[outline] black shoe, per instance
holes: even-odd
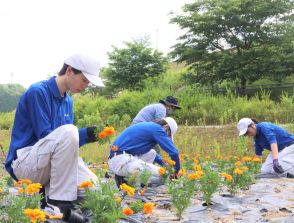
[[[69,209],[65,211],[62,219],[63,221],[71,223],[89,223],[91,222],[90,218],[84,216],[76,212],[71,209]]]
[[[294,178],[294,174],[289,173],[288,172],[286,177],[289,178]]]
[[[55,200],[48,198],[47,200],[48,204],[50,204],[58,207],[59,208],[61,213],[64,213],[70,210],[70,209],[74,209],[75,207],[72,201],[65,201],[59,200]]]
[[[115,181],[117,185],[118,188],[120,188],[120,185],[124,183],[128,183],[127,182],[124,178],[124,177],[117,175],[115,175]]]

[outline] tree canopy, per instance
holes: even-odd
[[[105,68],[102,72],[106,79],[106,86],[110,88],[115,91],[123,89],[136,90],[142,89],[144,86],[144,80],[150,77],[154,77],[159,75],[163,73],[166,69],[167,59],[162,53],[149,47],[148,39],[144,38],[131,42],[124,42],[125,46],[124,48],[118,48],[114,46],[113,47],[114,50],[108,54],[110,62],[109,63],[109,67]]]
[[[183,13],[180,15],[173,15],[171,22],[179,25],[186,33],[178,38],[179,42],[173,47],[174,49],[171,55],[175,58],[177,62],[186,62],[190,67],[189,81],[205,84],[214,84],[219,83],[225,80],[234,81],[245,88],[247,84],[263,77],[279,80],[285,76],[293,74],[294,48],[293,36],[294,33],[293,0],[228,0],[224,1],[214,0],[195,0],[194,2],[183,6]]]

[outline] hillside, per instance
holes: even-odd
[[[14,110],[16,107],[20,97],[22,94],[26,89],[22,86],[19,84],[0,84],[0,112],[8,112]]]

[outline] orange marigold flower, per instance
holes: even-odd
[[[4,192],[3,191],[1,187],[0,189],[0,193]]]
[[[19,188],[21,189],[18,189],[18,193],[24,193],[25,190],[23,188]]]
[[[222,156],[220,155],[218,155],[217,154],[216,159],[221,160],[222,158]]]
[[[195,159],[197,159],[202,156],[200,154],[196,154],[195,157]]]
[[[169,165],[173,166],[177,163],[176,162],[172,160],[168,160]]]
[[[99,133],[98,136],[100,139],[104,139],[107,135],[106,136],[105,131],[104,133],[103,131]]]
[[[146,202],[145,204],[144,202],[144,207],[143,212],[146,214],[152,213],[152,212],[154,208],[154,204],[150,202]]]
[[[41,188],[42,188],[42,185],[39,183],[35,183],[33,184],[29,184],[25,189],[26,193],[31,194],[39,193]]]
[[[202,169],[200,165],[197,164],[193,166],[193,169],[196,171],[202,170]]]
[[[94,182],[89,181],[86,181],[82,182],[79,186],[79,188],[83,189],[88,188],[92,188],[94,186],[93,183]]]
[[[168,160],[169,160],[167,156],[164,156],[163,159],[164,162],[168,162]]]
[[[31,218],[31,223],[34,223],[39,221],[37,220],[44,221],[45,221],[45,213],[42,211],[38,209],[26,209],[22,212],[24,212],[24,214]]]
[[[123,210],[123,214],[127,216],[134,214],[134,211],[130,208],[124,208]]]
[[[162,167],[161,166],[158,170],[159,175],[162,175],[166,173],[166,169]]]
[[[205,175],[205,173],[201,170],[199,170],[195,172],[200,176],[200,177]]]
[[[196,164],[200,163],[199,162],[199,160],[195,158],[192,158],[193,162]]]
[[[127,184],[124,183],[120,185],[120,189],[121,189],[127,192],[128,196],[133,196],[135,193],[135,189],[134,188],[127,185]]]
[[[186,170],[182,169],[180,169],[178,173],[178,176],[185,176],[186,174]]]
[[[118,151],[118,147],[119,146],[115,145],[113,146],[112,147],[112,151],[114,152]]]
[[[107,127],[105,127],[103,131],[104,132],[106,136],[110,136],[114,134],[115,132],[114,128],[111,126]]]
[[[15,182],[14,186],[17,187],[23,185],[23,184],[28,185],[32,183],[33,182],[29,179],[20,179],[19,181]]]
[[[242,175],[243,173],[243,171],[241,169],[237,168],[236,169],[235,168],[233,172],[238,175]]]
[[[224,172],[222,172],[221,175],[222,176],[226,179],[225,180],[230,182],[234,179],[233,178],[231,175]]]
[[[256,162],[257,163],[258,162],[259,163],[263,161],[258,157],[254,157],[252,160],[252,162]]]
[[[184,163],[185,159],[181,157],[178,159],[180,159],[180,163]]]
[[[191,180],[196,180],[200,179],[200,177],[198,173],[190,173],[192,174],[188,174],[188,179]]]
[[[250,157],[246,156],[242,158],[242,162],[248,162],[252,160],[252,158]]]

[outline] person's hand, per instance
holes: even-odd
[[[276,173],[280,174],[284,173],[284,170],[280,164],[279,165],[278,159],[274,159],[273,162],[273,168]]]
[[[95,126],[90,126],[92,127],[88,127],[86,128],[87,134],[87,141],[88,143],[93,142],[99,141],[98,140],[98,139],[96,135],[96,131],[97,127]]]
[[[175,173],[170,175],[170,180],[177,179],[178,179],[178,174]]]

